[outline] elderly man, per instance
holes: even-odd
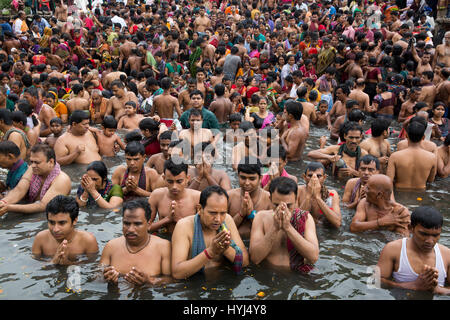
[[[366,198],[362,199],[357,206],[356,212],[352,220],[350,227],[350,232],[360,232],[368,230],[386,229],[392,231],[408,236],[409,235],[408,226],[410,219],[410,214],[408,209],[402,205],[391,200],[391,196],[393,192],[393,185],[392,181],[388,176],[380,174],[374,174],[368,180],[365,189]]]
[[[9,192],[7,196],[0,201],[0,217],[7,212],[31,213],[42,212],[45,210],[47,203],[59,194],[68,195],[71,190],[71,181],[69,176],[60,169],[60,165],[57,162],[54,150],[45,144],[36,144],[31,150],[30,161],[30,166],[24,174],[16,187]],[[16,204],[23,199],[28,196],[26,200],[27,204]]]
[[[151,215],[151,209],[146,200],[138,199],[129,202],[125,202],[123,208],[123,221],[122,226],[123,236],[112,240],[107,243],[102,253],[100,264],[104,267],[103,271],[104,279],[108,282],[114,284],[118,283],[119,277],[123,277],[126,281],[136,286],[147,284],[157,284],[168,280],[171,273],[171,247],[170,242],[149,233],[151,225],[150,219]]]
[[[218,186],[210,186],[203,190],[200,196],[200,204],[197,208],[198,212],[195,216],[189,216],[179,220],[175,227],[172,237],[172,276],[177,279],[185,279],[201,271],[209,273],[212,268],[223,265],[226,260],[232,262],[234,271],[237,275],[242,273],[242,268],[248,265],[249,261],[248,253],[232,217],[228,213],[228,194],[224,189]]]

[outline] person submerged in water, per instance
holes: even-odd
[[[229,198],[227,192],[220,186],[215,185],[207,187],[201,192],[200,199],[200,203],[197,208],[199,212],[194,216],[189,216],[179,220],[175,227],[172,237],[172,276],[176,279],[185,279],[201,271],[206,272],[223,264],[227,260],[231,262],[233,267],[233,271],[237,274],[241,274],[243,270],[249,263],[249,258],[247,250],[240,236],[237,228],[232,217],[228,213],[228,204]]]
[[[444,285],[450,283],[450,249],[447,247],[438,243],[442,231],[443,223],[443,216],[439,211],[432,207],[418,207],[412,212],[409,227],[412,237],[400,239],[387,243],[381,252],[377,265],[379,269],[381,278],[381,284],[388,287],[400,288],[421,291],[428,291],[437,294],[450,295],[450,287]]]
[[[281,267],[289,267],[293,271],[306,273],[312,270],[319,256],[319,248],[314,219],[309,212],[298,209],[297,198],[298,189],[297,185],[292,179],[285,177],[278,177],[272,181],[269,191],[274,210],[260,211],[255,217],[252,226],[249,250],[252,262],[259,265],[262,261],[266,261],[271,265]]]
[[[76,264],[79,255],[86,255],[89,261],[94,260],[98,252],[98,246],[97,241],[94,235],[88,232],[80,230],[76,230],[75,227],[78,221],[79,207],[74,197],[58,195],[49,202],[46,207],[46,215],[48,223],[48,229],[39,232],[36,236],[32,246],[32,253],[35,258],[39,258],[43,256],[52,257],[51,263],[65,265]]]

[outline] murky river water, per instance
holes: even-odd
[[[99,255],[95,262],[80,265],[81,285],[81,292],[68,291],[66,284],[68,277],[67,267],[56,267],[45,262],[34,260],[31,256],[31,247],[36,234],[47,227],[45,214],[24,215],[12,213],[0,218],[0,299],[144,299],[257,299],[256,293],[263,291],[266,299],[449,299],[445,297],[396,289],[386,289],[368,288],[367,283],[370,273],[369,266],[376,265],[381,250],[388,241],[398,238],[395,234],[388,232],[368,232],[361,234],[353,234],[348,231],[354,212],[341,207],[343,218],[342,227],[338,230],[319,225],[317,232],[320,248],[320,254],[314,270],[308,275],[301,275],[260,266],[250,265],[242,276],[234,276],[231,270],[222,270],[218,279],[207,279],[203,276],[197,276],[187,280],[160,287],[133,290],[125,281],[119,282],[119,290],[112,289],[104,282],[98,268]],[[444,214],[444,225],[440,241],[443,245],[450,246],[450,210],[449,179],[439,179],[430,185],[428,191],[418,192],[395,192],[396,200],[406,206],[411,210],[420,205],[433,205]],[[122,221],[120,212],[94,209],[88,209],[80,212],[77,228],[91,232],[96,236],[101,252],[108,241],[122,235]],[[76,195],[76,190],[86,166],[73,165],[63,168],[72,179],[72,195]],[[327,135],[327,130],[312,127],[305,152],[318,148],[318,140],[321,135]],[[306,163],[295,163],[287,165],[287,171],[299,178],[299,183],[304,184],[301,179]],[[123,151],[117,157],[104,160],[108,167],[110,177],[115,167],[124,162]],[[326,185],[336,190],[342,198],[344,183],[328,177]],[[219,164],[218,168],[225,169],[231,178],[233,188],[238,187],[236,175],[230,167]],[[394,137],[390,143],[398,141]]]

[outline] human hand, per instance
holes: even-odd
[[[386,215],[383,218],[379,219],[379,224],[385,226],[387,226],[404,227],[410,223],[410,215],[406,208],[400,205],[398,205],[393,207],[391,211]]]
[[[117,153],[120,151],[120,147],[118,143],[116,141],[114,144],[114,152]]]
[[[56,252],[52,260],[52,263],[57,264],[65,265],[70,263],[68,260],[68,250],[67,246],[68,242],[65,238],[58,247]]]
[[[427,291],[435,291],[438,284],[438,271],[436,268],[426,265],[424,265],[423,271],[419,274],[418,278],[414,281],[414,286],[416,290]]]
[[[90,193],[94,192],[96,190],[95,186],[95,182],[86,174],[85,173],[82,177],[81,184],[84,190],[88,191]]]
[[[170,212],[168,216],[170,222],[172,222],[177,221],[177,220],[175,216],[175,211],[177,204],[175,200],[174,199],[171,203],[170,208]]]
[[[157,122],[160,122],[160,117],[157,115],[153,115],[155,116],[150,117]]]
[[[135,267],[132,267],[131,271],[124,275],[124,279],[130,283],[136,285],[136,286],[140,286],[148,282],[148,276],[144,273],[140,271]]]
[[[353,169],[348,167],[346,168],[340,168],[339,171],[339,175],[342,176],[352,176],[358,173]]]
[[[241,203],[241,213],[247,215],[245,216],[249,216],[253,210],[253,203],[251,198],[248,192],[245,192],[244,197]]]
[[[127,190],[132,191],[136,190],[138,187],[137,183],[134,177],[133,176],[129,176],[126,182],[126,184]]]
[[[195,166],[197,170],[197,177],[199,180],[203,179],[204,175],[204,167],[202,163],[200,163]]]
[[[223,230],[217,234],[216,235],[213,239],[209,248],[208,252],[212,253],[213,257],[219,255],[223,254],[224,251],[230,246],[231,242],[231,233],[228,231]]]
[[[384,165],[383,166],[387,164],[389,160],[389,157],[388,156],[384,156],[379,158],[380,165]]]
[[[341,158],[341,156],[336,154],[334,155],[330,155],[328,156],[328,160],[333,163],[334,163],[340,160]]]
[[[287,231],[290,226],[291,228],[290,220],[292,216],[292,212],[288,209],[285,203],[281,203],[282,207],[281,208],[281,229],[285,231]]]
[[[120,274],[113,266],[106,266],[103,271],[104,279],[108,282],[110,282],[116,284],[118,283],[118,279]]]
[[[81,153],[85,151],[85,145],[77,145],[76,149],[75,150],[76,153]]]
[[[319,140],[319,144],[321,147],[322,148],[324,147],[327,141],[327,137],[325,136],[321,136]]]
[[[319,180],[317,176],[315,175],[313,175],[313,176],[310,180],[307,187],[311,193],[310,193],[314,198],[321,197],[321,188],[322,188]]]

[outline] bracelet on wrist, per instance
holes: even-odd
[[[208,254],[207,249],[203,249],[205,250],[203,251],[206,257],[210,260],[213,258]]]
[[[242,215],[241,212],[238,212],[239,216],[241,216],[241,218],[245,219],[246,217],[246,215]]]
[[[86,202],[84,203],[88,202],[88,197],[87,199],[83,199],[82,195],[81,194],[79,198],[82,202]]]
[[[97,195],[99,196],[93,201],[97,202],[101,197],[101,194]]]
[[[255,216],[255,214],[258,212],[256,210],[252,210],[250,214],[247,218],[251,220],[253,220]]]

